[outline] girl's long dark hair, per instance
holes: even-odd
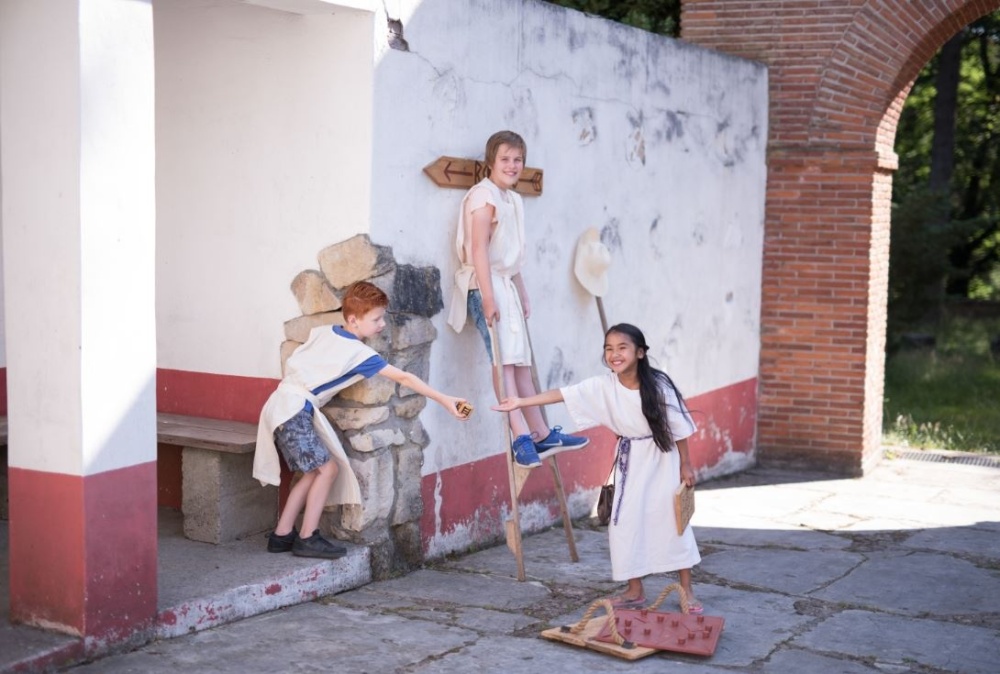
[[[649,358],[649,349],[642,331],[632,324],[619,323],[609,328],[605,336],[615,333],[625,335],[635,346],[638,352],[641,348],[644,357],[638,360],[638,374],[642,412],[650,426],[655,444],[664,452],[670,452],[673,446],[673,440],[668,421],[668,414],[666,394],[667,387],[673,390],[680,405],[677,413],[683,414],[686,407],[681,393],[669,376],[664,372],[651,366]]]

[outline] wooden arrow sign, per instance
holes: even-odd
[[[486,164],[481,161],[469,159],[443,156],[426,166],[422,169],[438,186],[463,189],[468,189],[486,177]],[[541,196],[543,187],[543,169],[525,167],[520,179],[514,189],[519,193],[526,196]]]

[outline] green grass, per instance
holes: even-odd
[[[886,444],[967,451],[1000,453],[1000,364],[990,355],[989,336],[1000,334],[1000,319],[978,320],[951,318],[937,332],[937,348],[933,351],[900,351],[886,358],[883,439]]]

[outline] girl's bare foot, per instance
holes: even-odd
[[[632,588],[627,588],[621,595],[612,596],[607,598],[615,608],[633,608],[641,606],[646,603],[646,598],[643,589],[636,590]]]

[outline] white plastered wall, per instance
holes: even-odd
[[[369,230],[371,186],[372,13],[321,2],[278,0],[249,4],[233,0],[155,0],[157,159],[157,305],[158,365],[162,368],[258,377],[280,378],[279,346],[283,339],[282,323],[300,313],[288,288],[298,271],[317,267],[316,254],[324,247]]]
[[[372,239],[392,246],[399,261],[440,267],[446,306],[456,261],[452,250],[461,191],[438,188],[420,170],[441,155],[481,158],[487,136],[505,127],[523,134],[528,146],[527,164],[545,170],[544,195],[525,199],[528,245],[525,279],[534,306],[530,326],[542,388],[559,386],[601,372],[602,332],[595,301],[573,278],[572,261],[576,240],[586,227],[599,227],[613,255],[609,292],[604,300],[609,322],[633,322],[646,332],[654,359],[671,374],[688,398],[757,377],[767,129],[767,75],[765,67],[540,2],[404,0],[388,3],[376,26],[389,17],[402,19],[409,52],[379,45],[375,75],[374,180],[372,196]],[[457,335],[445,323],[447,308],[434,319],[440,335],[432,348],[431,385],[475,400],[478,412],[468,424],[456,425],[432,404],[421,416],[432,439],[423,468],[425,475],[501,451],[500,417],[487,409],[492,397],[484,348],[472,327]],[[550,421],[572,428],[563,407],[549,408]]]

